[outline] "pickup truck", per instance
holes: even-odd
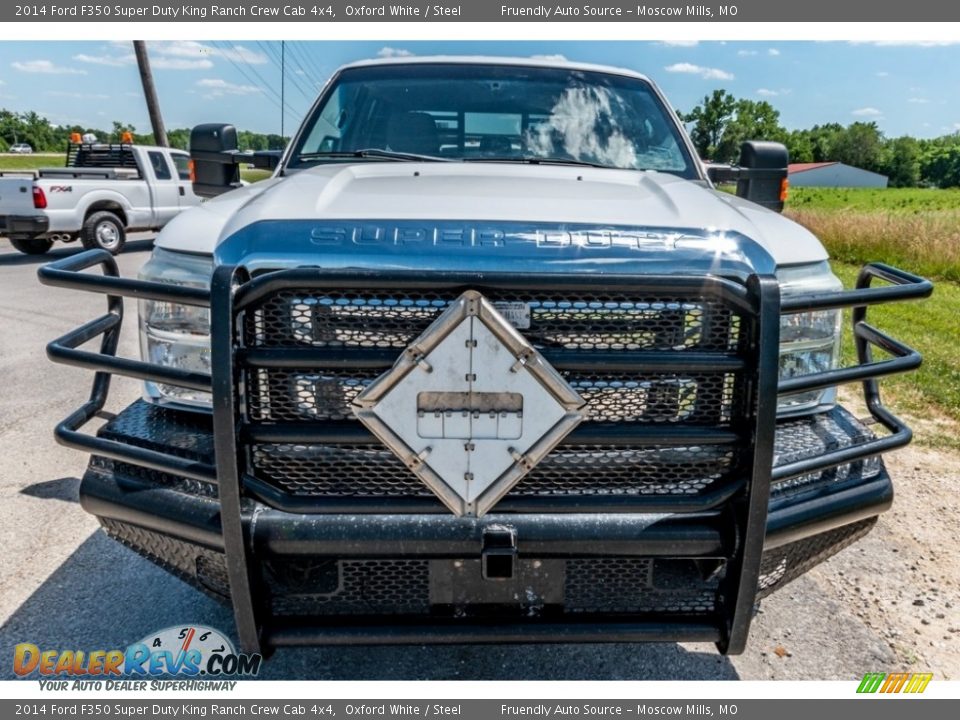
[[[47,253],[56,241],[70,242],[80,239],[86,249],[103,249],[115,254],[122,251],[128,231],[158,230],[184,209],[198,205],[201,200],[193,191],[190,179],[188,154],[182,151],[150,146],[72,143],[68,146],[66,167],[46,168],[30,172],[0,172],[0,234],[8,237],[15,248],[23,253],[37,255]]]
[[[930,282],[885,264],[865,265],[856,288],[843,290],[817,237],[783,216],[787,150],[776,143],[745,142],[738,167],[709,167],[697,158],[684,128],[655,84],[634,71],[549,60],[489,58],[404,58],[356,63],[335,72],[281,158],[239,153],[234,126],[214,123],[193,128],[191,143],[197,193],[214,198],[168,223],[138,279],[121,278],[110,254],[94,250],[41,268],[42,283],[107,294],[110,311],[48,345],[52,359],[97,371],[90,399],[55,429],[59,442],[92,454],[80,488],[81,503],[113,538],[233,608],[240,642],[247,651],[306,644],[713,641],[723,654],[743,651],[757,602],[867,533],[892,502],[893,485],[882,455],[911,441],[911,431],[881,401],[877,378],[918,367],[920,355],[867,322],[870,305],[929,296]],[[91,433],[82,427],[102,415],[111,373],[144,379],[144,395]],[[115,357],[124,295],[139,299],[142,359]],[[858,361],[839,366],[843,308],[851,309]],[[866,408],[863,418],[838,401],[837,385],[861,383]],[[240,188],[238,165],[275,164],[273,178]],[[100,353],[78,349],[100,334]],[[736,193],[716,189],[720,180],[736,183]]]

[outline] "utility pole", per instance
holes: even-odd
[[[281,134],[280,132],[281,140],[281,146],[283,142],[284,132],[284,121],[285,75],[285,42],[281,40]]]
[[[169,147],[168,141],[161,113],[147,53],[145,42],[133,40],[133,43],[138,66],[156,145],[164,147]]]

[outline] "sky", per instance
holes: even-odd
[[[149,41],[148,48],[167,128],[191,127],[202,122],[231,122],[241,129],[267,133],[293,133],[323,83],[340,64],[378,56],[455,54],[550,56],[629,68],[646,74],[659,85],[676,108],[686,112],[713,90],[722,87],[738,97],[769,101],[781,114],[781,123],[790,130],[831,122],[874,121],[889,138],[904,135],[931,137],[960,131],[960,44],[865,42],[747,41],[680,43],[609,41],[409,41],[286,41],[226,41]],[[150,127],[131,42],[27,41],[0,41],[0,107],[17,112],[33,110],[57,124],[109,128],[115,119],[147,132]],[[284,79],[281,106],[281,73]]]

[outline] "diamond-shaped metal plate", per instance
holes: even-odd
[[[465,291],[405,351],[393,367],[364,390],[354,401],[354,414],[389,448],[457,515],[482,516],[569,433],[583,418],[584,401],[479,291]]]

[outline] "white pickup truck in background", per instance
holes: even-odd
[[[68,146],[66,167],[26,171],[0,172],[0,235],[8,237],[15,249],[28,254],[44,254],[58,241],[70,242],[80,239],[85,249],[101,248],[116,254],[121,252],[129,231],[159,230],[182,210],[199,204],[202,200],[192,191],[187,153],[169,148],[126,144],[94,144],[72,143]]]

